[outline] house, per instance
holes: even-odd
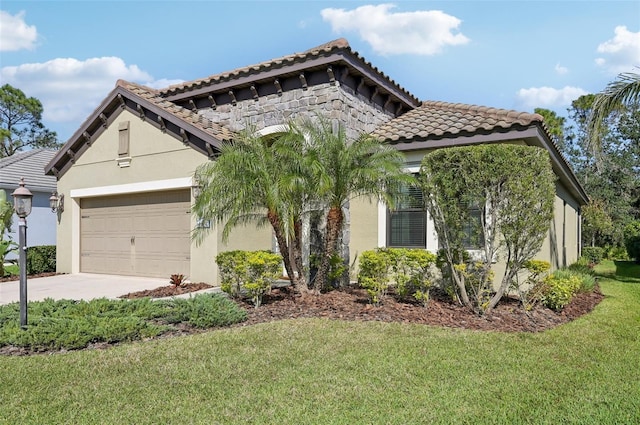
[[[405,155],[407,171],[416,171],[423,154],[431,149],[480,143],[517,143],[540,146],[548,150],[558,179],[554,220],[539,258],[550,260],[556,267],[576,260],[580,252],[580,209],[587,201],[587,196],[550,137],[540,115],[442,102],[422,102],[350,48],[346,39],[339,39],[309,50],[160,90],[120,81],[45,168],[58,179],[58,191],[65,196],[66,204],[58,225],[58,272],[74,273],[83,272],[167,277],[173,273],[183,273],[194,281],[217,282],[217,268],[213,260],[218,252],[234,249],[273,249],[270,228],[241,227],[234,230],[228,243],[223,244],[220,231],[213,228],[210,237],[198,246],[190,242],[190,230],[197,226],[212,226],[211,222],[198,223],[189,211],[197,186],[192,177],[197,165],[214,160],[223,142],[233,139],[235,133],[251,124],[264,136],[280,131],[286,121],[319,113],[344,125],[350,138],[365,131],[391,143]],[[424,212],[408,211],[403,222],[402,214],[390,215],[385,206],[357,200],[350,202],[350,222],[344,239],[349,245],[352,259],[363,250],[396,245],[438,249],[433,225]]]
[[[19,152],[11,156],[0,159],[0,190],[4,189],[7,195],[7,200],[13,202],[10,194],[17,188],[21,178],[24,178],[26,186],[33,194],[32,211],[27,220],[27,241],[29,246],[50,245],[56,245],[56,215],[52,213],[49,204],[49,199],[56,190],[56,177],[45,174],[44,168],[55,155],[57,151],[46,149],[34,149],[23,152]],[[17,227],[17,216],[14,215],[13,225],[9,237],[14,241],[18,242]],[[6,256],[7,260],[16,259],[18,254],[14,252]]]

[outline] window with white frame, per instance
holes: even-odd
[[[395,210],[388,210],[387,231],[387,246],[392,247],[421,248],[426,248],[426,239],[427,215],[424,204],[423,194],[420,188],[415,186],[404,186],[402,189],[403,197],[398,204]]]

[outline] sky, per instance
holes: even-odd
[[[584,94],[600,92],[622,72],[640,72],[640,0],[628,1],[404,1],[386,2],[364,1],[221,1],[207,0],[59,1],[1,0],[0,5],[0,85],[9,84],[40,100],[44,106],[43,123],[51,130],[56,131],[61,142],[66,142],[114,87],[118,78],[157,88],[201,78],[305,50],[342,37],[369,62],[421,100],[431,100],[464,103],[529,112],[540,106],[565,117],[572,100]]]

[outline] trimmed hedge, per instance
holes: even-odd
[[[590,262],[588,263],[596,264],[600,263],[604,257],[604,248],[600,247],[584,247],[582,250],[582,257],[584,257]]]
[[[43,245],[41,246],[36,246],[28,247],[27,252],[27,265],[26,263],[27,274],[34,274],[54,272],[56,271],[56,245]]]

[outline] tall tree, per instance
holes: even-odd
[[[343,126],[339,125],[335,129],[330,121],[319,117],[315,121],[307,120],[295,127],[297,132],[305,137],[309,145],[306,165],[312,174],[313,186],[317,192],[317,203],[326,213],[326,222],[323,248],[320,257],[320,262],[314,283],[314,287],[316,294],[326,287],[331,258],[336,251],[340,235],[344,225],[345,216],[344,212],[350,200],[361,197],[383,201],[390,207],[394,206],[402,182],[413,182],[413,177],[403,171],[404,157],[396,150],[363,133],[357,140],[348,140]]]
[[[33,97],[28,97],[19,89],[5,83],[0,89],[0,136],[2,143],[0,147],[0,157],[10,156],[26,148],[44,147],[49,148],[59,148],[61,144],[57,143],[56,133],[45,128],[41,121],[43,110],[41,102]]]
[[[601,136],[603,124],[612,113],[624,108],[640,104],[640,74],[634,73],[622,73],[601,92],[596,95],[588,122],[589,142],[589,147],[596,157],[602,149]]]
[[[565,148],[564,141],[564,130],[566,123],[566,119],[563,117],[556,114],[556,112],[547,109],[541,108],[535,108],[534,112],[542,116],[547,127],[554,141],[561,151]]]
[[[590,128],[594,105],[598,99],[597,95],[590,94],[580,97],[572,102],[569,117],[574,124],[565,130],[566,140],[565,154],[593,202],[584,215],[586,232],[583,233],[583,243],[599,246],[611,245],[622,246],[623,230],[630,220],[638,217],[640,200],[640,103],[631,103],[627,105],[619,105],[617,109],[602,119],[598,127],[598,150],[595,154],[592,143],[594,130]],[[602,217],[609,217],[604,222]],[[606,222],[611,220],[611,226]]]

